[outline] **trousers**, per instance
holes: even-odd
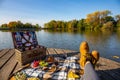
[[[84,73],[81,78],[80,80],[100,80],[100,79],[97,74],[91,63],[89,62],[90,61],[86,62],[84,69]]]

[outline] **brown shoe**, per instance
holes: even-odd
[[[99,59],[99,52],[95,50],[91,52],[93,53],[91,54],[93,59],[92,60],[92,64],[95,65]]]
[[[81,55],[83,55],[88,52],[89,52],[89,47],[87,42],[85,41],[83,41],[80,45],[80,51]]]
[[[89,53],[89,47],[87,42],[85,41],[81,43],[80,46],[80,65],[81,69],[84,69],[85,64],[87,59],[86,58],[86,57]]]

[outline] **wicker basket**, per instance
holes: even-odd
[[[35,60],[39,60],[45,57],[46,55],[46,48],[44,47],[39,47],[41,48],[36,48],[32,50],[22,51],[24,52],[22,52],[17,49],[15,49],[16,58],[18,62],[22,65],[24,65],[31,62]]]

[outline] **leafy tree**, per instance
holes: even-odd
[[[94,27],[100,24],[100,12],[98,11],[95,12],[87,15],[86,22],[89,26],[90,29],[94,29]]]
[[[26,28],[32,28],[32,24],[30,23],[25,23],[24,26]]]
[[[13,22],[9,22],[7,26],[10,28],[21,28],[25,25],[20,21],[11,21]]]
[[[14,29],[27,28],[39,28],[39,25],[38,24],[34,25],[33,25],[30,23],[26,23],[24,24],[20,21],[12,21],[7,24],[2,24],[1,26],[2,28],[6,28],[9,29],[7,28]]]
[[[111,16],[106,16],[104,20],[106,22],[113,21],[114,22],[115,21],[113,17]]]
[[[1,28],[7,28],[8,27],[7,24],[3,24],[2,23]]]
[[[116,27],[119,28],[120,28],[120,14],[115,16],[116,22]]]
[[[66,22],[61,21],[62,23],[61,22],[61,27],[62,29],[66,29],[66,24],[65,26]]]
[[[52,21],[48,22],[48,24],[44,25],[48,28],[56,29],[57,28],[57,24],[55,20],[50,20]]]
[[[86,22],[89,26],[88,27],[88,28],[93,30],[97,28],[101,28],[101,26],[105,23],[109,21],[114,21],[113,17],[109,16],[107,16],[111,14],[111,11],[107,10],[103,10],[105,11],[97,11],[93,13],[87,15]]]
[[[37,25],[36,23],[35,28],[41,28],[38,23]]]
[[[11,28],[16,28],[17,26],[17,22],[15,21],[11,21],[13,22],[9,22],[8,27]]]
[[[117,21],[120,21],[120,14],[118,15],[115,16],[115,17]]]
[[[108,22],[104,24],[103,25],[102,29],[107,29],[112,30],[114,26],[113,22],[111,21]]]
[[[62,21],[57,21],[57,28],[62,28],[63,21],[62,23]],[[64,28],[64,27],[63,26],[63,28]]]
[[[120,28],[120,21],[117,21],[116,26],[118,28]]]
[[[72,29],[72,22],[70,21],[68,22],[67,23],[67,29]]]
[[[21,21],[17,21],[17,26],[15,27],[19,28],[23,28],[24,26],[24,25]]]
[[[106,17],[111,14],[111,11],[107,10],[103,10],[105,11],[101,11],[100,14],[100,23],[103,24],[104,24],[106,20],[105,21],[105,17]]]
[[[85,20],[86,19],[82,19],[80,20],[79,20],[77,24],[77,28],[81,30],[85,30],[86,25]]]
[[[72,28],[75,28],[73,29],[77,28],[77,25],[78,21],[76,20],[72,20],[71,24]]]

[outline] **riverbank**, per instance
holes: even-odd
[[[7,80],[9,76],[15,72],[19,69],[24,67],[25,66],[20,66],[16,60],[15,59],[15,54],[14,49],[3,49],[1,50],[0,51],[0,76],[1,80]],[[97,72],[101,79],[102,80],[119,80],[120,78],[120,63],[114,61],[101,57],[100,58],[100,59],[97,64],[96,67]],[[79,57],[79,54],[81,54],[77,51],[70,50],[60,49],[51,48],[47,48],[47,52],[46,50],[47,55],[51,55],[56,56],[63,55],[67,54],[67,56],[75,56]]]

